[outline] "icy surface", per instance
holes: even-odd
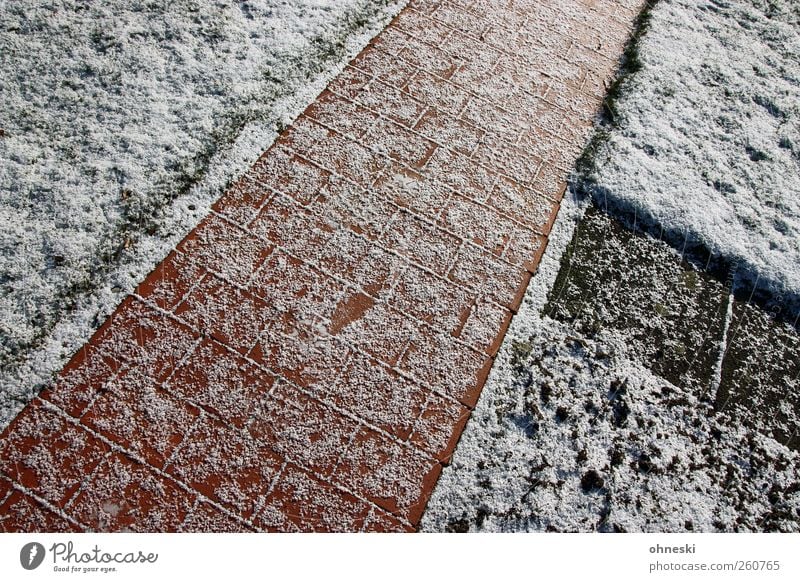
[[[167,4],[125,0],[93,4],[64,0],[49,2],[0,2],[0,231],[0,427],[5,424],[103,320],[119,302],[207,212],[230,179],[242,173],[337,72],[399,9],[404,1],[256,0],[233,3],[181,0]]]
[[[621,96],[611,106],[616,124],[600,147],[588,177],[598,199],[650,220],[682,241],[685,233],[706,249],[740,266],[739,274],[751,281],[772,283],[774,292],[796,298],[800,292],[800,79],[800,14],[797,3],[790,0],[770,2],[695,0],[661,0],[652,11],[651,25],[638,44],[642,69],[622,83]]]

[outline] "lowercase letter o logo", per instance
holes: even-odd
[[[40,566],[45,557],[45,549],[43,545],[37,542],[30,542],[23,546],[20,552],[20,562],[23,568],[27,570],[33,570]]]

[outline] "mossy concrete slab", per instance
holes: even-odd
[[[590,338],[607,327],[626,335],[633,350],[653,372],[679,386],[705,392],[712,383],[724,329],[729,293],[725,285],[705,272],[697,270],[664,243],[627,228],[592,205],[578,226],[562,261],[560,272],[548,299],[544,314],[573,325]]]
[[[800,450],[798,431],[800,424],[800,336],[797,329],[791,325],[777,320],[763,309],[735,300],[727,338],[727,347],[722,365],[721,380],[716,399],[715,408],[744,423],[750,424],[782,444],[796,450]]]

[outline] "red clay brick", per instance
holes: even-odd
[[[471,159],[455,151],[438,148],[426,164],[424,172],[427,176],[432,177],[453,189],[458,193],[474,200],[482,202],[486,200],[497,177],[497,173],[493,170],[478,165]]]
[[[469,93],[452,83],[425,71],[418,71],[409,82],[405,89],[414,99],[429,106],[454,115],[459,115],[470,99]]]
[[[392,27],[402,31],[408,35],[427,44],[438,45],[447,39],[451,33],[451,29],[444,25],[435,21],[429,17],[420,12],[409,10],[401,12],[393,23]]]
[[[488,206],[479,204],[456,194],[451,199],[440,220],[440,224],[449,231],[499,256],[506,247],[517,228],[511,220],[502,216],[494,209]]]
[[[456,445],[470,415],[470,410],[466,406],[430,392],[424,409],[414,424],[414,431],[410,436],[410,442],[429,453],[443,463],[449,462],[455,450]]]
[[[378,115],[355,103],[326,89],[304,113],[322,124],[333,128],[345,135],[358,139],[363,137],[378,118]]]
[[[408,4],[408,8],[415,10],[424,14],[432,14],[436,9],[441,4],[442,0],[410,0]]]
[[[374,124],[363,139],[363,143],[369,147],[386,155],[395,160],[412,167],[419,168],[428,160],[436,148],[436,144],[422,136],[412,132],[404,127],[385,119],[381,119]]]
[[[521,226],[515,226],[512,230],[512,234],[508,245],[502,256],[507,261],[513,264],[521,265],[527,270],[532,273],[535,271],[546,245],[546,237]]]
[[[410,533],[415,531],[413,527],[401,521],[396,517],[386,511],[373,507],[371,512],[367,519],[362,530],[364,533]]]
[[[432,13],[432,18],[441,22],[452,28],[475,38],[481,38],[484,32],[488,27],[488,23],[472,14],[469,14],[448,2],[442,2],[438,8]],[[485,47],[477,43],[464,51],[465,57],[480,52],[486,48]]]
[[[336,380],[323,388],[325,399],[385,431],[390,433],[403,440],[407,439],[412,431],[414,420],[421,412],[425,403],[427,390],[403,377],[383,364],[363,355],[356,354],[351,357],[346,368]]]
[[[185,254],[174,251],[136,288],[136,294],[146,300],[153,303],[163,310],[170,311],[186,296],[191,289],[205,274],[204,270]]]
[[[331,224],[336,229],[344,227],[371,239],[378,238],[386,227],[389,220],[396,211],[394,206],[372,189],[365,190],[357,185],[342,178],[338,177],[331,180],[318,201],[311,209],[319,219]]]
[[[484,299],[478,299],[473,305],[470,313],[460,333],[457,337],[472,347],[493,357],[497,354],[505,334],[511,322],[512,311]]]
[[[212,207],[214,211],[225,216],[240,225],[246,225],[256,216],[259,209],[274,194],[256,179],[265,171],[260,166],[263,159],[270,159],[270,155],[263,157],[248,172],[228,189],[221,198],[216,201]]]
[[[194,503],[195,496],[146,466],[138,463],[121,454],[115,453],[108,457],[82,488],[80,493],[67,511],[92,531],[173,532],[177,530]]]
[[[362,429],[357,435],[346,456],[333,478],[337,483],[413,524],[419,521],[431,491],[441,471],[441,464],[419,452],[413,447],[402,445],[387,436],[368,429]]]
[[[94,402],[82,419],[82,423],[94,431],[141,457],[149,464],[160,469],[174,450],[183,440],[197,418],[198,410],[171,396],[140,371],[125,372],[106,386],[107,390]]]
[[[297,118],[293,124],[282,133],[276,141],[274,147],[282,147],[290,149],[295,152],[301,152],[306,153],[311,151],[315,145],[326,138],[328,134],[328,129],[309,117],[302,115]],[[271,150],[264,156],[268,157]],[[263,169],[257,173],[264,173]]]
[[[248,430],[258,442],[267,446],[280,455],[310,469],[323,476],[331,475],[352,436],[359,427],[358,423],[303,393],[285,382],[279,382],[272,394],[256,407]]]
[[[86,408],[96,396],[101,388],[119,372],[121,365],[117,360],[103,353],[92,345],[88,344],[79,350],[63,370],[53,384],[42,392],[40,397],[56,405],[73,417],[80,417]]]
[[[480,143],[473,157],[475,161],[523,185],[530,185],[533,181],[541,163],[540,159],[515,147],[507,142],[490,142],[487,138]]]
[[[345,492],[325,482],[321,481],[307,472],[288,464],[280,476],[256,520],[258,526],[269,531],[290,532],[354,532],[362,529],[370,508],[368,504]]]
[[[354,67],[390,86],[399,89],[405,86],[418,69],[414,65],[375,47],[368,47],[357,56],[350,64]]]
[[[248,356],[275,373],[283,376],[302,387],[311,388],[333,382],[344,364],[349,353],[346,344],[327,334],[322,325],[313,323],[309,325],[292,327],[283,332],[268,330],[263,333]]]
[[[245,284],[250,275],[266,257],[271,250],[269,246],[243,231],[231,225],[217,215],[210,215],[178,245],[178,250],[190,256],[193,261],[203,267],[216,273],[235,284]]]
[[[444,185],[427,177],[421,173],[397,165],[390,168],[378,181],[375,186],[375,191],[399,206],[432,220],[436,220],[446,206],[451,196],[450,190]]]
[[[273,198],[262,210],[249,227],[250,231],[258,236],[271,242],[284,250],[304,260],[310,260],[317,256],[330,237],[332,230],[330,226],[288,197],[281,195]]]
[[[498,105],[479,98],[473,97],[466,106],[462,114],[463,119],[473,125],[487,131],[488,136],[496,136],[504,141],[496,141],[495,145],[513,144],[519,135],[525,128],[516,114],[502,109]]]
[[[169,374],[191,348],[198,336],[187,327],[135,299],[128,297],[117,309],[92,339],[92,344],[116,360],[147,371],[154,379],[161,381]]]
[[[212,275],[208,275],[176,309],[176,315],[204,334],[212,337],[218,341],[229,346],[243,354],[247,353],[255,343],[261,330],[277,316],[275,308],[251,294],[235,287]]]
[[[57,506],[63,506],[73,495],[87,475],[97,466],[109,449],[107,445],[85,430],[75,426],[44,406],[40,400],[34,400],[15,419],[6,430],[0,440],[0,463],[6,476],[22,486],[34,491],[41,497]]]
[[[383,116],[400,124],[407,127],[412,127],[426,110],[427,106],[415,99],[407,93],[394,86],[380,82],[371,82],[357,97],[357,101],[367,107],[379,112]]]
[[[216,342],[205,339],[167,381],[167,387],[169,391],[239,427],[244,426],[257,400],[267,394],[271,389],[275,378]]]
[[[354,101],[362,89],[372,80],[372,76],[360,70],[355,68],[351,65],[347,65],[339,75],[329,83],[327,90]],[[311,148],[301,148],[305,150]]]
[[[458,238],[435,226],[429,224],[406,212],[399,212],[394,215],[381,241],[386,248],[400,254],[440,275],[446,274],[455,259],[460,242]]]
[[[518,143],[519,147],[543,160],[547,164],[562,169],[565,177],[568,170],[581,152],[581,144],[574,144],[551,134],[542,129],[533,128],[522,134]]]
[[[406,267],[406,260],[390,253],[378,245],[365,240],[354,233],[345,231],[340,231],[330,245],[323,250],[320,259],[320,264],[324,269],[333,274],[344,278],[362,288],[367,294],[379,299],[388,295],[403,271]]]
[[[18,491],[14,491],[4,502],[0,503],[0,532],[11,533],[43,533],[82,532],[81,528],[63,517],[47,508],[31,497]]]
[[[457,118],[453,118],[434,109],[429,109],[416,125],[415,130],[426,136],[463,154],[468,156],[476,149],[483,139],[485,132],[480,129]]]
[[[439,278],[411,264],[403,273],[394,289],[389,301],[396,309],[409,314],[444,331],[451,332],[459,327],[461,315],[468,309],[474,297],[465,289],[447,280]]]
[[[391,366],[395,364],[406,348],[418,324],[413,319],[384,303],[379,302],[366,311],[363,316],[344,327],[338,334],[341,338],[375,358]]]
[[[463,286],[474,290],[476,296],[489,298],[510,309],[514,309],[518,306],[531,275],[523,270],[498,259],[490,253],[472,245],[466,244],[461,247],[457,260],[447,278]]]
[[[397,366],[424,385],[442,394],[458,400],[470,408],[474,407],[491,366],[492,360],[488,356],[472,350],[459,343],[448,333],[439,333],[429,330],[420,330]]]
[[[342,176],[364,188],[369,188],[388,164],[387,159],[372,151],[360,144],[338,133],[330,132],[327,138],[316,145],[308,157],[322,166]]]
[[[562,170],[552,165],[544,163],[541,167],[532,185],[535,190],[543,194],[552,200],[559,201],[562,199],[566,189],[566,173]],[[548,228],[543,232],[550,232]]]
[[[302,205],[307,206],[316,198],[319,192],[325,185],[329,178],[329,172],[291,152],[286,152],[286,161],[276,171],[260,176],[260,180],[274,190],[289,196]],[[275,156],[280,155],[276,152]]]
[[[423,43],[414,39],[409,38],[407,47],[402,50],[399,55],[403,60],[409,63],[416,68],[425,70],[438,76],[445,79],[449,78],[453,74],[463,61],[457,57],[451,55],[438,48]]]
[[[547,234],[555,214],[556,207],[552,198],[547,198],[527,187],[522,186],[515,182],[506,178],[501,178],[496,183],[492,191],[488,204],[503,214],[540,233]],[[544,177],[546,173],[537,172],[531,180],[531,184],[537,184],[540,177]],[[551,189],[545,192],[554,193]]]
[[[295,320],[306,321],[316,316],[331,318],[345,291],[345,287],[342,283],[323,273],[318,269],[298,259],[278,250],[262,266],[252,279],[249,288],[251,293],[282,313],[290,313]]]
[[[245,522],[237,519],[223,512],[207,502],[198,502],[180,526],[180,533],[231,533],[254,532],[255,530]]]
[[[364,314],[375,305],[375,300],[370,296],[360,292],[351,292],[344,295],[331,316],[330,333],[336,335],[340,333],[344,328],[361,319]]]
[[[171,459],[167,471],[179,480],[207,497],[227,507],[245,519],[249,518],[265,499],[268,491],[282,464],[282,460],[264,445],[238,429],[228,427],[205,415],[196,426],[190,437]]]

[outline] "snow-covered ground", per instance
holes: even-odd
[[[615,122],[594,158],[594,167],[584,176],[599,203],[619,208],[657,225],[682,244],[685,235],[689,241],[738,266],[739,275],[747,281],[772,286],[772,293],[797,303],[800,293],[800,5],[794,0],[660,0],[652,11],[649,28],[639,42],[638,56],[642,69],[622,82],[620,96],[610,107]]]
[[[584,206],[568,199],[562,209],[540,268],[512,325],[476,408],[459,443],[452,464],[444,470],[422,520],[423,531],[798,531],[800,520],[800,455],[725,413],[714,414],[713,399],[701,397],[698,389],[677,386],[653,374],[644,364],[625,333],[609,328],[587,335],[576,326],[541,315],[561,265],[560,260]]]
[[[0,1],[0,312],[0,428],[51,378],[121,300],[207,212],[228,181],[242,173],[337,72],[406,3],[401,0],[250,0],[231,3],[206,0],[81,2],[73,0]]]

